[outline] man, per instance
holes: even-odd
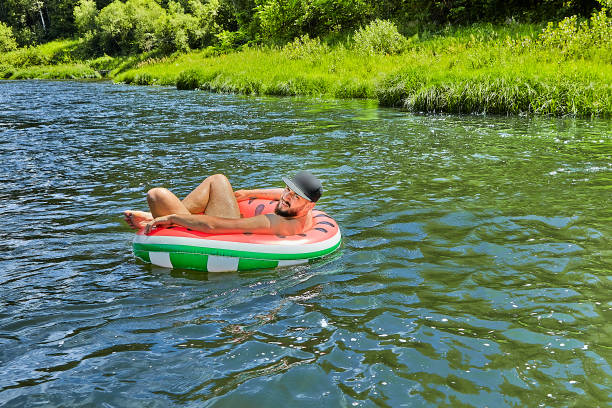
[[[150,212],[136,211],[124,211],[125,220],[133,229],[144,228],[147,234],[154,228],[172,225],[179,225],[195,230],[210,233],[234,233],[249,232],[263,234],[296,235],[313,227],[312,209],[322,193],[322,187],[320,181],[308,171],[301,171],[292,178],[282,177],[287,186],[283,189],[233,190],[229,181],[224,175],[218,174],[208,177],[182,201],[166,188],[153,188],[146,194]],[[237,202],[253,197],[279,201],[274,214],[259,215],[247,218],[241,218]]]

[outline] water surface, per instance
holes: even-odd
[[[612,260],[612,121],[464,116],[424,116],[383,109],[367,102],[248,97],[98,83],[17,81],[0,83],[0,211],[3,221],[0,264],[0,406],[212,407],[259,406],[505,407],[510,406],[609,406],[612,400],[612,303],[610,299]],[[229,274],[211,274],[159,268],[135,261],[131,252],[132,231],[120,222],[123,209],[144,209],[146,190],[164,185],[183,197],[207,175],[224,172],[236,188],[282,187],[280,176],[309,168],[324,181],[325,193],[318,206],[338,220],[345,239],[341,250],[333,257],[307,266]]]

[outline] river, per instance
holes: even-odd
[[[371,102],[235,96],[161,87],[136,87],[100,82],[13,81],[0,83],[0,211],[3,228],[0,264],[0,406],[125,407],[195,406],[199,407],[278,406],[307,407],[515,407],[609,406],[612,401],[612,147],[612,121],[522,117],[421,115],[379,108]],[[280,177],[308,168],[323,180],[325,192],[317,206],[336,219],[343,233],[343,247],[333,256],[311,264],[280,269],[218,274],[159,268],[135,260],[130,247],[134,234],[122,221],[123,209],[146,209],[145,194],[150,187],[165,186],[183,197],[209,174],[225,173],[235,188],[284,187]]]

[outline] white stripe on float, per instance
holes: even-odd
[[[218,256],[213,255],[209,255],[207,262],[207,272],[232,272],[237,271],[240,258],[236,257]]]
[[[170,260],[170,257],[168,252],[149,252],[149,255],[151,263],[158,266],[169,268],[173,268],[173,266]]]
[[[304,259],[300,259],[302,260],[279,260],[278,265],[278,267],[290,266],[303,264],[308,262],[308,260]]]
[[[182,245],[207,248],[233,250],[247,252],[254,252],[272,254],[298,254],[316,252],[327,249],[336,245],[341,240],[341,233],[339,229],[334,236],[326,240],[314,243],[296,244],[290,244],[290,241],[280,241],[286,243],[277,245],[269,244],[246,243],[222,241],[211,239],[206,239],[183,237],[158,236],[136,235],[133,243],[144,244],[177,245]]]

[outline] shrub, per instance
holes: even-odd
[[[0,63],[0,79],[7,79],[11,77],[12,76],[15,69],[14,67],[8,64],[4,64]]]
[[[408,48],[410,41],[397,31],[397,27],[391,21],[375,19],[368,26],[358,29],[354,36],[354,49],[360,53],[368,55],[383,54],[399,54]]]
[[[17,43],[13,34],[12,30],[9,26],[4,23],[0,21],[0,52],[7,52],[15,50],[17,47]]]
[[[177,89],[182,90],[192,90],[196,89],[200,87],[200,83],[199,76],[197,72],[193,70],[187,70],[181,72],[178,76],[176,82]]]
[[[577,21],[577,16],[567,17],[557,24],[549,23],[538,39],[539,44],[545,48],[551,48],[560,50],[567,57],[587,57],[596,52],[603,52],[609,56],[612,54],[612,19],[608,14],[608,9],[604,7],[600,11],[593,14],[590,19],[582,22]]]
[[[216,35],[218,42],[218,47],[222,50],[228,50],[235,49],[242,45],[246,44],[248,41],[248,37],[246,33],[242,31],[231,32],[226,30],[224,30]]]
[[[329,47],[325,43],[321,43],[319,37],[311,39],[306,33],[305,35],[298,37],[292,42],[285,45],[282,50],[282,54],[289,59],[306,59],[312,61],[319,58],[330,51]]]
[[[115,68],[117,64],[114,58],[107,55],[105,55],[89,61],[88,64],[90,67],[98,71],[109,71],[114,68]]]

